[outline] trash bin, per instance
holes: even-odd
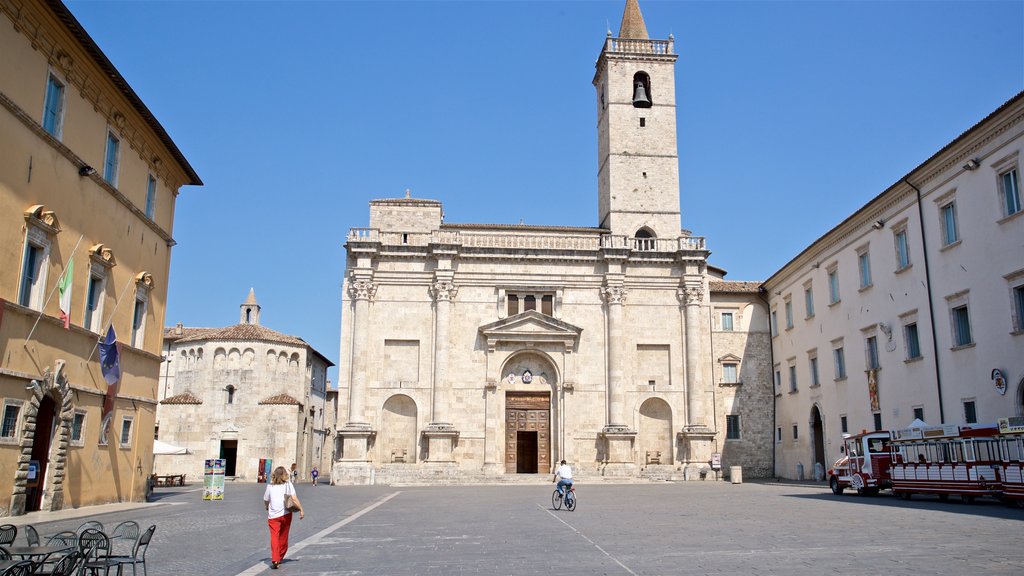
[[[729,468],[730,480],[732,484],[742,484],[742,466],[732,466]]]

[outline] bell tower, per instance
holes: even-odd
[[[248,324],[259,325],[260,323],[259,317],[261,308],[256,299],[254,288],[251,288],[246,300],[240,307],[240,324]]]
[[[636,0],[627,0],[618,37],[613,37],[609,31],[598,61],[593,82],[597,95],[598,142],[599,227],[609,229],[613,235],[644,238],[678,238],[681,229],[674,73],[676,56],[672,35],[666,40],[651,40]]]

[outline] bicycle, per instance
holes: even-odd
[[[564,502],[567,511],[574,511],[577,504],[577,499],[574,486],[569,486],[564,496],[560,494],[557,488],[553,491],[552,498],[552,508],[556,510],[560,510]]]

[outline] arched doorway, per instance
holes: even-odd
[[[501,372],[504,376],[502,382],[505,389],[504,399],[504,452],[505,472],[511,474],[525,474],[548,473],[552,471],[552,461],[560,458],[552,456],[562,450],[561,458],[572,460],[571,455],[565,454],[560,441],[555,441],[560,435],[561,426],[557,414],[559,403],[556,391],[557,374],[555,366],[547,356],[535,351],[516,353],[507,361]]]
[[[55,415],[56,403],[49,393],[39,403],[36,415],[35,432],[32,442],[30,466],[26,492],[26,503],[25,512],[41,511],[42,499],[45,488],[46,474],[49,468],[49,457],[55,425]]]
[[[415,463],[417,459],[416,447],[417,443],[417,407],[414,400],[407,395],[397,394],[392,396],[384,403],[377,441],[380,446],[382,463]]]
[[[10,515],[21,515],[28,511],[41,510],[57,511],[64,508],[63,487],[67,450],[73,407],[67,379],[63,372],[65,361],[57,360],[53,368],[47,368],[41,380],[32,380],[29,389],[33,393],[26,405],[20,444],[21,458],[15,474],[10,511]]]
[[[816,464],[820,464],[820,470],[824,471],[826,466],[825,447],[824,439],[823,422],[819,408],[815,406],[812,407],[811,422],[813,453],[812,472],[816,480],[819,480],[816,475],[819,468]]]
[[[645,465],[654,464],[672,464],[673,460],[672,429],[672,416],[671,409],[667,402],[659,398],[648,398],[640,407],[638,436],[637,443],[642,461]]]

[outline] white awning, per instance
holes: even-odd
[[[190,451],[186,448],[177,446],[164,442],[158,440],[154,440],[154,455],[177,455],[190,454]]]

